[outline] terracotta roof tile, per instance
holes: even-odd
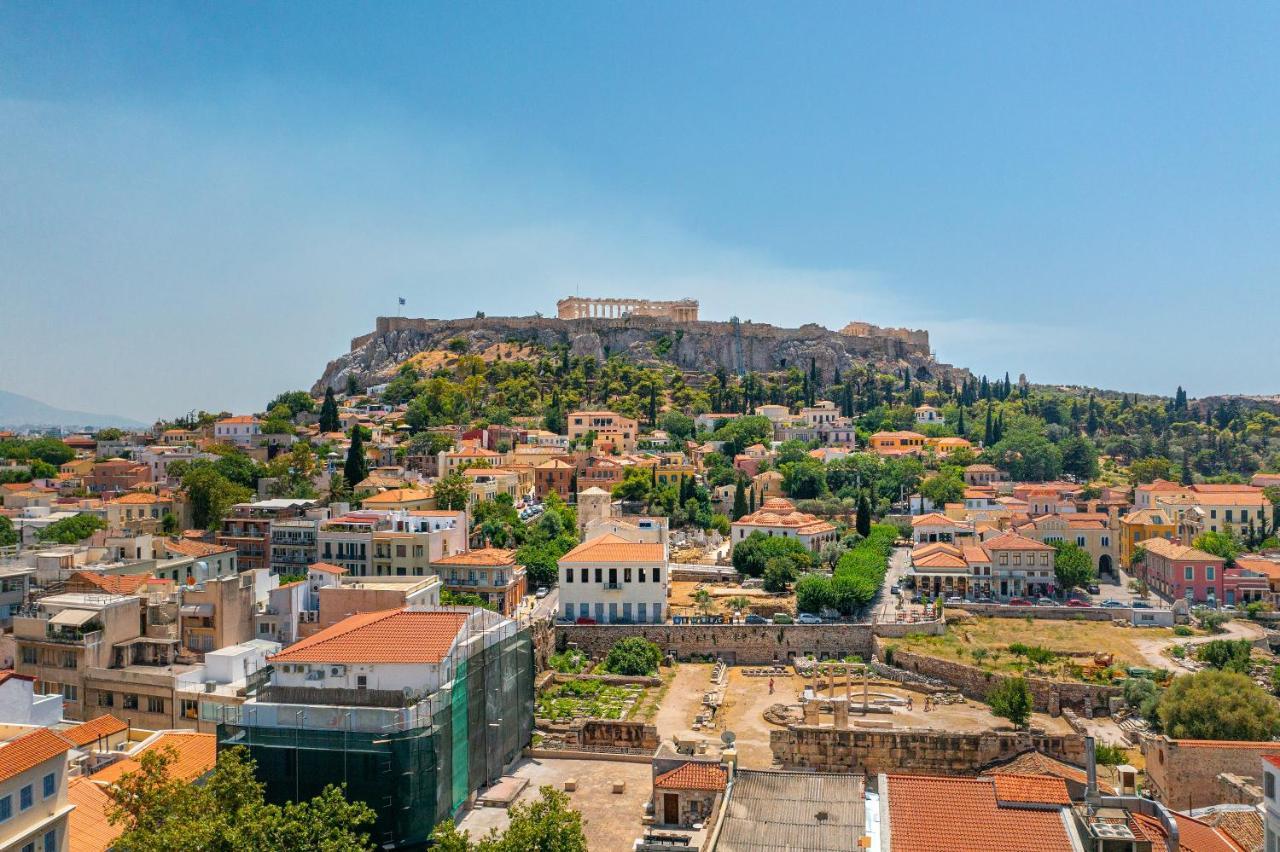
[[[888,776],[889,831],[893,852],[986,852],[997,849],[1007,852],[1062,852],[1073,848],[1059,809],[1002,806],[997,802],[994,783],[990,779],[926,776]]]
[[[468,617],[468,613],[448,611],[417,611],[396,609],[353,615],[331,626],[269,658],[273,662],[360,663],[439,663],[448,652]]]
[[[1050,545],[1045,544],[1015,533],[1009,532],[983,542],[984,548],[989,551],[998,550],[1038,550],[1051,551],[1055,549]]]
[[[75,806],[68,818],[68,852],[105,852],[124,831],[124,826],[111,824],[107,815],[113,801],[105,789],[86,777],[74,777],[69,780],[67,790],[68,801]]]
[[[1038,803],[1068,806],[1072,803],[1065,783],[1062,779],[1043,775],[1002,773],[991,775],[997,800],[1002,803]]]
[[[72,747],[68,742],[48,728],[39,728],[0,745],[0,782],[6,781],[67,752]]]
[[[133,595],[143,586],[153,579],[150,575],[144,574],[118,575],[109,575],[83,571],[72,574],[70,580],[79,580],[92,585],[113,595]]]
[[[613,534],[606,534],[582,543],[560,558],[559,563],[600,562],[604,563],[619,562],[642,562],[649,563],[666,561],[663,545],[659,543],[636,543],[627,541]]]
[[[718,764],[707,762],[688,762],[656,777],[653,786],[668,789],[715,790],[724,790],[727,782],[727,771]]]
[[[214,544],[188,538],[180,539],[166,539],[163,543],[167,551],[185,556],[198,557],[208,556],[213,554],[234,551],[234,547],[223,544]]]
[[[93,781],[112,785],[125,774],[139,769],[141,765],[137,758],[147,752],[168,747],[176,751],[177,758],[170,768],[171,776],[184,781],[194,781],[212,770],[216,763],[216,735],[191,732],[166,732],[133,755],[109,765],[90,776]]]
[[[347,568],[324,562],[317,562],[310,565],[308,570],[321,571],[319,572],[339,575],[348,573]]]
[[[433,565],[480,566],[510,566],[515,564],[515,550],[492,548],[483,548],[459,553],[432,562]]]
[[[127,730],[129,726],[126,722],[107,714],[60,732],[63,737],[69,740],[78,747],[83,747],[91,744],[102,738]]]

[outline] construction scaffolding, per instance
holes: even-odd
[[[218,749],[245,746],[257,763],[257,776],[266,786],[267,800],[279,803],[313,798],[328,784],[346,783],[348,799],[365,801],[378,814],[372,837],[382,848],[393,849],[424,844],[436,822],[455,815],[474,790],[497,780],[531,740],[533,713],[533,660],[531,635],[527,629],[477,636],[455,668],[452,681],[412,706],[395,708],[257,703],[228,707],[218,728]]]

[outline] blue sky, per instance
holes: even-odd
[[[197,408],[253,410],[281,389],[310,386],[324,365],[404,294],[411,316],[548,313],[565,293],[700,298],[704,316],[839,327],[851,319],[930,328],[939,358],[986,373],[1154,392],[1277,392],[1276,284],[1280,270],[1280,7],[1258,3],[1013,4],[1009,3],[171,4],[113,3],[0,5],[0,387],[68,407],[154,418]]]

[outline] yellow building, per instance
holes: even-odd
[[[392,489],[362,498],[362,508],[373,510],[430,510],[436,508],[434,493],[429,487],[421,488],[404,488]]]
[[[1126,570],[1130,568],[1133,553],[1138,543],[1147,539],[1156,538],[1172,539],[1176,533],[1177,519],[1168,511],[1163,509],[1145,508],[1131,512],[1120,519],[1120,565]]]

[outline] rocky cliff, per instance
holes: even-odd
[[[901,330],[857,324],[857,333],[833,331],[812,323],[793,329],[752,322],[677,322],[665,318],[635,316],[611,319],[591,318],[565,320],[540,317],[485,317],[450,320],[378,317],[375,331],[352,340],[350,352],[330,362],[313,389],[319,394],[328,385],[340,390],[352,374],[362,388],[388,381],[402,362],[422,352],[445,349],[454,338],[466,339],[469,351],[480,351],[497,344],[518,342],[549,347],[566,344],[574,356],[592,356],[599,360],[617,354],[639,363],[669,363],[685,371],[710,373],[721,367],[732,374],[742,371],[769,372],[794,366],[807,370],[812,358],[825,381],[831,381],[836,369],[846,372],[865,363],[891,374],[908,367],[921,380],[949,375],[955,382],[968,375],[969,371],[933,361],[924,331],[904,336]]]

